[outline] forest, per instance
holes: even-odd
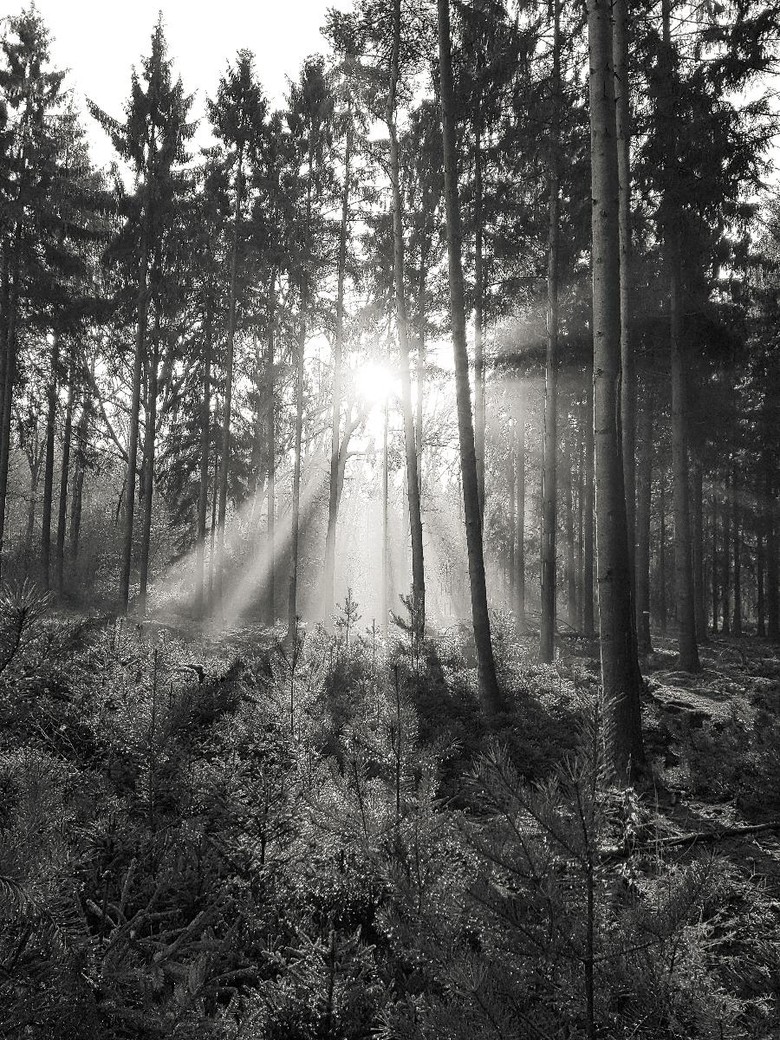
[[[284,103],[273,107],[248,38],[195,118],[198,83],[182,83],[162,12],[133,68],[121,112],[92,97],[81,111],[49,30],[34,4],[0,20],[0,1040],[510,1040],[770,1040],[780,1035],[780,210],[776,173],[780,0],[354,0],[351,9],[326,11],[321,50],[290,72]],[[113,161],[96,163],[95,139],[111,143]]]

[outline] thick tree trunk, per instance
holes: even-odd
[[[58,592],[62,594],[64,585],[64,566],[70,460],[76,371],[74,347],[71,347],[70,353],[68,379],[68,395],[66,409],[61,465],[61,470],[56,547],[56,580]]]
[[[638,414],[639,464],[637,470],[636,493],[636,549],[634,570],[636,582],[636,619],[638,650],[643,657],[652,651],[650,624],[650,541],[652,494],[652,417],[651,404],[645,393],[645,401]]]
[[[44,588],[49,590],[51,581],[51,533],[53,506],[53,484],[55,437],[57,390],[57,371],[59,363],[59,338],[55,333],[52,344],[50,380],[47,395],[46,443],[44,469],[44,486],[42,508],[42,563]]]
[[[287,636],[290,647],[294,647],[298,629],[297,595],[298,591],[300,508],[300,496],[302,461],[303,407],[303,392],[306,333],[306,320],[304,315],[301,320],[299,335],[296,380],[296,397],[294,455],[291,520],[291,539],[290,550],[291,558],[288,605],[288,629]],[[301,308],[305,316],[306,303],[302,301]]]
[[[550,663],[554,660],[554,645],[556,626],[556,587],[557,581],[556,554],[557,456],[558,448],[557,425],[557,396],[558,340],[559,315],[558,295],[560,223],[559,218],[560,193],[558,161],[558,118],[561,83],[560,58],[560,0],[553,0],[553,64],[551,89],[554,108],[549,160],[547,307],[547,337],[545,377],[544,441],[542,487],[541,571],[541,609],[539,654],[541,662]]]
[[[595,450],[597,507],[597,551],[602,683],[613,736],[611,752],[613,771],[621,779],[644,767],[640,705],[641,677],[638,662],[631,598],[631,582],[619,418],[620,368],[620,261],[618,165],[615,144],[614,72],[612,63],[611,8],[607,0],[588,0],[592,182],[592,240]]]
[[[211,386],[212,342],[213,330],[211,300],[207,299],[205,309],[203,334],[202,381],[202,397],[200,415],[200,444],[198,512],[197,517],[195,595],[197,614],[202,617],[206,610],[206,576],[205,567],[207,516],[209,496],[209,476],[211,437]]]
[[[697,457],[693,460],[692,485],[692,533],[693,537],[692,554],[696,635],[699,643],[707,642],[706,599],[704,568],[704,533],[703,470],[701,459]]]
[[[731,566],[730,521],[731,506],[729,474],[727,470],[724,478],[725,486],[725,499],[722,514],[722,570],[721,591],[722,613],[722,634],[731,634],[730,602]]]
[[[424,558],[419,475],[412,404],[408,318],[404,280],[404,244],[400,157],[396,126],[396,100],[400,73],[401,7],[400,0],[393,0],[393,22],[389,95],[386,118],[390,142],[390,178],[391,182],[394,255],[394,280],[397,326],[400,352],[400,367],[405,440],[406,468],[406,480],[412,559],[412,596],[419,639],[423,639],[425,632],[425,589]]]
[[[474,361],[474,432],[480,512],[484,518],[485,494],[485,439],[486,417],[484,341],[484,263],[483,190],[482,115],[481,97],[477,91],[474,115],[474,212],[475,238]]]
[[[147,612],[149,564],[153,510],[155,453],[159,367],[160,335],[160,325],[159,314],[155,315],[154,341],[149,362],[147,389],[146,416],[143,452],[143,503],[140,557],[140,576],[139,609],[142,615]]]
[[[525,486],[525,398],[522,386],[518,391],[518,415],[516,427],[516,485],[517,507],[515,564],[515,611],[517,623],[520,631],[524,631],[526,623],[525,613],[526,609],[525,598],[525,501],[526,497]]]
[[[594,471],[595,456],[594,433],[594,378],[592,365],[588,364],[586,372],[585,449],[584,527],[583,600],[583,631],[586,638],[591,639],[595,636],[594,602],[595,540],[595,504]]]
[[[658,572],[659,584],[658,595],[660,628],[662,637],[666,638],[668,617],[667,604],[667,587],[666,544],[667,540],[666,527],[667,516],[666,511],[666,476],[661,466],[659,470],[659,549]]]
[[[766,497],[764,505],[766,520],[766,567],[767,637],[774,642],[780,642],[780,573],[778,517],[777,486],[772,454],[768,450],[765,454],[765,489]]]
[[[712,628],[713,634],[717,634],[719,629],[719,611],[720,593],[718,575],[718,541],[717,537],[718,525],[718,501],[716,493],[713,491],[711,503],[711,522],[712,526],[711,549],[711,593],[712,615]]]
[[[736,460],[732,472],[732,529],[734,590],[732,632],[734,636],[741,637],[742,633],[742,607],[741,566],[742,542],[741,531],[741,512],[739,498],[739,489]]]
[[[335,581],[336,541],[339,499],[338,492],[338,472],[340,459],[343,364],[344,308],[347,242],[349,219],[350,182],[353,139],[352,108],[348,112],[348,126],[346,135],[344,181],[341,200],[341,217],[337,271],[336,317],[333,345],[334,359],[333,394],[331,424],[331,447],[328,514],[325,553],[323,604],[326,625],[330,628],[332,612],[335,608]]]
[[[472,423],[465,318],[465,303],[461,254],[462,242],[456,158],[454,89],[452,81],[449,0],[438,0],[438,14],[441,108],[442,116],[445,181],[445,200],[448,252],[451,314],[456,385],[456,396],[464,509],[471,595],[472,619],[477,655],[480,690],[485,709],[491,715],[498,713],[503,705],[497,681],[492,646],[486,589],[482,537],[482,527],[474,434]]]
[[[217,593],[221,611],[223,607],[225,559],[225,534],[228,476],[230,461],[230,434],[234,369],[234,347],[236,323],[239,234],[244,185],[243,180],[243,149],[239,146],[237,158],[236,179],[236,192],[232,235],[225,372],[225,384],[222,423],[221,467],[219,477],[217,526],[218,524],[217,545],[218,558],[216,574],[217,582]]]
[[[574,456],[571,443],[572,437],[571,429],[569,426],[565,442],[567,450],[563,460],[565,529],[566,542],[564,571],[567,597],[567,618],[569,627],[574,632],[577,628],[577,606],[576,583],[573,494],[573,478],[572,471]]]
[[[276,567],[276,492],[276,454],[275,347],[276,295],[276,272],[271,278],[269,306],[269,320],[266,363],[267,411],[267,548],[268,557],[266,589],[266,620],[269,626],[275,625],[276,619],[275,587]]]
[[[631,135],[628,54],[628,0],[614,0],[612,34],[616,109],[616,132],[619,187],[620,284],[621,346],[621,425],[626,512],[629,552],[632,565],[632,592],[636,590],[635,556],[636,552],[635,460],[636,442],[636,381],[635,362],[630,330],[631,274],[631,191],[630,146]]]

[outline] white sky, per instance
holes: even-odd
[[[258,76],[273,106],[281,104],[287,88],[286,76],[295,79],[304,57],[327,50],[320,32],[328,6],[348,11],[352,0],[148,0],[36,0],[36,6],[52,36],[51,55],[53,67],[70,70],[66,85],[76,88],[76,99],[93,143],[93,156],[98,165],[115,158],[108,138],[86,113],[83,98],[87,96],[112,115],[121,118],[123,104],[129,95],[131,68],[150,52],[151,32],[162,9],[170,56],[174,61],[174,75],[181,75],[186,92],[196,94],[192,115],[203,115],[205,96],[214,96],[220,75],[240,47],[254,51]],[[24,4],[0,0],[0,12],[18,12]]]

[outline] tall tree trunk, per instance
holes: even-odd
[[[541,581],[541,610],[539,655],[542,662],[549,663],[553,662],[556,624],[556,515],[557,493],[557,386],[559,314],[558,295],[560,224],[559,217],[560,195],[558,161],[558,133],[561,80],[560,61],[560,0],[553,0],[553,64],[551,89],[554,107],[549,152],[548,255],[547,288],[547,339],[545,377],[544,452],[542,482]]]
[[[672,431],[675,584],[678,629],[678,668],[691,672],[700,671],[696,631],[694,582],[692,557],[687,435],[687,409],[681,321],[681,268],[679,240],[675,231],[668,244],[670,268],[670,342],[671,349]]]
[[[774,471],[772,451],[766,450],[764,457],[765,501],[764,505],[766,520],[766,567],[767,637],[774,642],[780,642],[780,566],[779,551],[780,539],[778,535],[778,509],[776,476]]]
[[[727,470],[724,478],[725,484],[725,499],[722,514],[722,579],[721,584],[722,606],[722,632],[727,635],[731,633],[730,600],[731,575],[730,570],[731,559],[730,536],[730,519],[731,507],[729,474]]]
[[[44,588],[49,590],[51,581],[51,531],[53,507],[53,483],[57,390],[57,371],[59,364],[59,337],[54,334],[51,348],[51,368],[47,399],[46,443],[44,469],[44,487],[42,509],[42,563]]]
[[[37,507],[41,462],[40,448],[36,447],[34,456],[29,456],[30,472],[30,491],[26,532],[25,537],[25,574],[27,572],[29,565],[33,558],[33,542],[35,522],[35,516]]]
[[[585,450],[584,529],[583,600],[583,630],[586,638],[591,639],[595,636],[594,602],[595,540],[594,520],[595,512],[594,465],[595,461],[594,428],[594,379],[592,363],[588,363],[586,373]]]
[[[383,441],[382,496],[382,629],[385,640],[388,636],[390,591],[390,551],[389,528],[389,403],[386,399],[384,409]]]
[[[515,433],[510,418],[510,427],[509,448],[506,472],[508,507],[508,541],[506,557],[506,586],[510,608],[514,607],[515,597],[515,582],[516,578],[515,559],[517,516],[516,461],[515,454]]]
[[[211,378],[213,322],[210,296],[205,305],[203,348],[202,397],[200,415],[200,438],[199,483],[196,546],[196,567],[195,590],[196,608],[199,616],[203,616],[206,609],[206,576],[205,567],[207,516],[209,495],[209,477],[211,436]]]
[[[732,632],[734,636],[741,637],[742,633],[742,600],[741,577],[741,564],[742,544],[740,523],[741,519],[741,514],[737,473],[737,465],[735,460],[732,472],[732,528],[734,591]]]
[[[335,607],[335,580],[336,540],[339,498],[337,485],[341,443],[341,424],[343,365],[344,307],[347,243],[349,215],[351,165],[353,138],[352,112],[350,106],[348,113],[348,122],[345,147],[344,181],[341,200],[341,217],[337,271],[336,319],[333,345],[334,355],[334,367],[331,430],[331,447],[328,514],[325,555],[323,605],[326,625],[330,627],[331,615]]]
[[[483,192],[482,119],[481,96],[477,91],[474,115],[474,201],[475,257],[474,338],[474,432],[480,512],[484,518],[485,492],[485,439],[486,417],[484,341],[484,259]]]
[[[572,434],[571,427],[567,427],[566,450],[563,462],[565,529],[566,545],[564,570],[567,594],[567,613],[568,625],[573,632],[577,630],[577,608],[575,554],[574,520],[573,499],[573,477],[572,470],[574,462],[574,454],[572,448]]]
[[[622,448],[629,554],[632,566],[632,592],[636,589],[635,561],[636,542],[635,521],[636,381],[635,362],[630,330],[631,273],[631,190],[630,145],[631,135],[628,54],[628,0],[614,0],[612,33],[616,110],[616,131],[619,190],[621,357],[621,374],[620,395]]]
[[[666,526],[667,515],[666,510],[666,477],[663,467],[659,467],[659,562],[658,566],[659,588],[659,619],[662,638],[666,638],[668,617],[667,604],[667,588],[666,545],[667,541]]]
[[[83,401],[76,432],[75,470],[72,495],[69,536],[71,559],[76,560],[79,552],[83,502],[84,479],[86,468],[86,450],[89,433],[89,424],[92,411],[92,399],[89,390],[85,388]]]
[[[230,460],[230,432],[234,368],[234,347],[236,323],[239,234],[244,185],[243,168],[243,148],[239,145],[237,157],[236,180],[236,193],[232,235],[225,372],[225,386],[223,403],[221,461],[218,496],[217,592],[221,611],[223,607],[225,557],[225,534],[228,476]]]
[[[147,387],[146,418],[143,452],[143,503],[140,557],[140,581],[139,604],[140,613],[144,615],[147,611],[149,564],[153,509],[155,452],[160,343],[160,316],[156,311],[154,326],[154,339],[149,364]]]
[[[613,736],[611,752],[613,771],[621,778],[644,767],[640,704],[641,675],[639,670],[631,598],[631,583],[619,419],[620,367],[620,257],[618,168],[615,141],[614,71],[612,62],[611,7],[608,0],[588,0],[592,177],[592,239],[595,450],[597,509],[597,553],[602,683]]]
[[[465,319],[465,303],[461,254],[462,242],[456,159],[456,130],[454,92],[452,81],[449,0],[438,0],[438,16],[441,101],[445,182],[445,200],[451,313],[463,498],[471,594],[472,619],[477,655],[480,690],[486,711],[493,716],[502,708],[502,701],[495,670],[486,591],[476,454],[472,421]]]
[[[132,560],[135,499],[138,452],[141,388],[148,309],[148,278],[150,223],[149,200],[148,195],[144,202],[138,291],[136,304],[137,320],[132,378],[128,452],[124,496],[124,517],[123,550],[120,577],[120,610],[126,613],[129,605],[129,595]]]
[[[298,629],[297,591],[298,587],[300,514],[300,495],[302,459],[303,407],[303,392],[306,333],[306,320],[305,316],[306,304],[303,299],[301,305],[302,315],[299,335],[296,382],[295,434],[291,521],[291,544],[290,548],[291,560],[288,607],[288,631],[287,635],[290,646],[294,647]]]
[[[585,428],[586,422],[584,400],[581,400],[579,410],[577,456],[577,579],[578,600],[577,627],[580,632],[584,632],[584,548],[585,544],[584,529],[585,456]]]
[[[756,546],[756,604],[757,622],[756,633],[758,637],[762,638],[766,637],[766,617],[764,571],[765,565],[763,519],[759,513],[757,517]]]
[[[525,566],[525,504],[526,494],[525,487],[526,481],[525,468],[525,396],[522,386],[518,390],[518,415],[516,427],[516,482],[517,504],[515,565],[515,612],[518,626],[521,632],[525,630],[526,621],[525,614],[526,609],[525,598],[526,585]]]
[[[693,459],[692,470],[692,534],[693,538],[692,555],[696,633],[699,643],[708,642],[706,614],[706,596],[704,570],[704,536],[703,469],[701,460],[698,456]]]
[[[61,470],[56,548],[56,576],[58,593],[62,594],[64,585],[64,564],[70,460],[76,371],[75,366],[75,351],[71,345],[70,353],[68,379],[68,395],[66,409],[61,466]]]
[[[652,499],[652,418],[651,403],[645,393],[645,401],[638,414],[639,465],[637,470],[636,493],[636,551],[635,558],[637,642],[639,654],[646,657],[652,650],[650,623],[650,534]]]
[[[18,221],[15,229],[14,242],[7,268],[4,263],[3,280],[3,299],[7,309],[4,322],[5,342],[0,345],[0,357],[2,361],[2,398],[0,402],[0,576],[4,562],[5,529],[12,420],[12,409],[13,393],[16,377],[17,353],[17,329],[22,238],[22,223]]]
[[[711,573],[712,577],[711,586],[712,620],[712,633],[717,635],[719,627],[718,623],[719,615],[720,591],[718,577],[718,541],[717,537],[718,525],[718,501],[716,493],[713,491],[711,503],[711,522],[712,526],[711,549]]]
[[[418,281],[418,333],[419,343],[418,350],[417,375],[416,430],[415,434],[421,494],[422,496],[422,468],[423,434],[424,393],[426,369],[426,307],[428,250],[421,245],[420,271]]]
[[[271,283],[269,307],[269,321],[267,353],[267,434],[268,438],[267,451],[267,485],[268,489],[267,506],[267,549],[268,553],[267,604],[267,623],[272,627],[276,621],[275,585],[276,567],[276,537],[275,533],[276,515],[276,497],[275,493],[276,473],[275,373],[275,334],[276,306],[275,283],[276,278],[274,273]]]
[[[394,255],[394,281],[397,325],[399,341],[403,415],[404,421],[406,465],[406,481],[412,557],[412,598],[421,639],[425,635],[425,591],[424,558],[419,476],[412,403],[408,320],[404,276],[404,246],[400,159],[396,125],[397,92],[400,75],[401,0],[393,0],[393,20],[389,95],[386,118],[390,144],[390,178],[391,182]]]

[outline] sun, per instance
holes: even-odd
[[[394,370],[387,364],[376,361],[369,360],[360,363],[352,372],[352,382],[356,396],[371,409],[379,408],[385,405],[394,397],[398,395],[398,377]]]

